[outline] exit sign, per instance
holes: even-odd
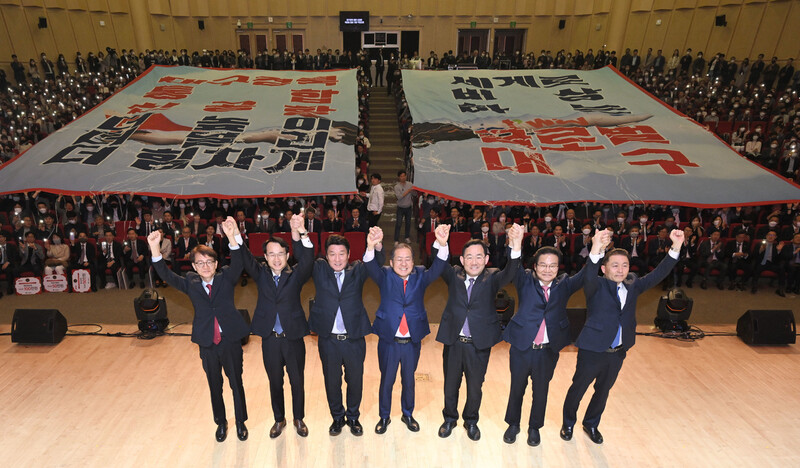
[[[510,24],[510,28],[514,28],[516,27],[516,23],[515,21],[511,21]]]
[[[287,29],[291,29],[292,27],[292,22],[286,22],[286,27]]]
[[[471,21],[470,24],[470,28],[476,28],[477,24],[477,22],[475,21]]]

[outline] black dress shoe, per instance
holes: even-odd
[[[783,290],[781,289],[777,289],[776,292],[777,295],[781,297],[785,297],[785,294]]]
[[[597,428],[593,428],[583,426],[584,431],[595,444],[603,444],[603,438],[601,434]]]
[[[286,425],[286,423],[285,419],[280,421],[276,421],[270,430],[269,433],[270,438],[276,438],[281,435],[282,432]]]
[[[336,436],[340,434],[342,429],[345,424],[345,422],[344,418],[340,419],[336,419],[334,420],[329,428],[329,435],[334,436]]]
[[[534,428],[530,428],[528,431],[528,435],[527,442],[528,445],[534,447],[539,445],[540,443],[540,435],[539,430]]]
[[[520,427],[515,425],[510,425],[504,433],[503,440],[505,443],[512,444],[516,441],[516,436],[520,431]]]
[[[439,437],[444,438],[449,437],[453,429],[456,425],[456,421],[445,421],[440,427],[438,431]]]
[[[293,424],[296,430],[297,434],[301,436],[302,437],[307,437],[308,435],[308,429],[302,419],[294,419]]]
[[[562,427],[560,431],[560,436],[563,440],[568,441],[572,440],[573,432],[573,427],[571,426],[562,425]]]
[[[227,435],[227,422],[218,425],[215,435],[216,439],[218,442],[222,442],[226,439]]]
[[[244,422],[238,422],[237,420],[236,424],[237,434],[237,438],[238,436],[239,440],[243,441],[247,440],[248,436],[248,431],[246,427]]]
[[[402,416],[401,418],[401,422],[403,422],[411,432],[418,432],[420,429],[418,422],[412,417],[414,416]]]
[[[466,430],[469,438],[474,441],[479,441],[481,433],[476,423],[471,423],[465,422],[464,427]]]
[[[387,428],[391,421],[391,419],[389,418],[381,418],[375,427],[375,432],[378,434],[383,434],[386,432]]]
[[[351,420],[353,419],[349,419],[345,422],[350,428],[351,433],[356,436],[362,436],[363,434],[363,428],[359,421],[357,419]]]

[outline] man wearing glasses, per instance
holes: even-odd
[[[585,267],[572,277],[565,273],[557,275],[562,252],[551,246],[545,246],[537,249],[533,259],[533,271],[518,266],[514,281],[520,301],[519,308],[505,329],[503,339],[510,344],[509,359],[511,375],[510,391],[505,420],[509,425],[502,439],[507,443],[514,443],[520,430],[522,404],[529,377],[532,381],[533,401],[528,426],[527,445],[536,446],[540,443],[539,429],[544,425],[548,389],[559,357],[559,351],[570,343],[569,322],[566,311],[567,302],[572,295],[583,286]],[[592,253],[599,256],[605,246],[599,239],[600,233],[607,231],[598,231],[592,240]]]
[[[194,315],[191,340],[199,345],[201,359],[210,389],[214,421],[218,425],[215,436],[218,442],[224,441],[227,435],[227,420],[222,394],[222,369],[227,374],[233,395],[238,439],[245,441],[249,434],[244,423],[247,418],[244,390],[242,382],[243,356],[241,340],[250,334],[249,327],[234,304],[234,289],[242,270],[241,252],[235,238],[236,222],[230,217],[222,224],[231,248],[231,264],[217,272],[218,257],[214,250],[205,245],[193,247],[189,257],[193,270],[184,278],[169,270],[164,263],[160,253],[161,234],[157,229],[147,237],[152,257],[152,263],[159,277],[172,286],[188,295],[194,307]]]

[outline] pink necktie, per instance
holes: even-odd
[[[534,344],[541,345],[544,339],[544,335],[546,328],[546,322],[544,318],[543,318],[536,336],[534,340]],[[549,292],[550,286],[542,286],[544,293],[545,301],[548,302],[549,300]]]
[[[221,336],[219,324],[217,319],[215,316],[214,321],[214,333],[213,342],[215,345],[219,344],[221,340]],[[211,295],[212,284],[209,284],[205,286],[207,287],[209,296]]]

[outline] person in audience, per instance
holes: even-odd
[[[0,230],[0,273],[5,274],[7,283],[6,294],[10,295],[14,294],[15,289],[14,285],[20,260],[20,255],[18,247],[12,245],[7,242],[9,237],[6,231]],[[0,297],[2,297],[2,292],[0,292]]]
[[[135,279],[133,275],[133,269],[135,266],[138,270],[139,280],[139,285],[142,290],[145,286],[145,278],[147,277],[150,266],[146,259],[147,249],[146,242],[140,239],[136,229],[132,228],[127,230],[126,241],[124,242],[122,252],[125,257],[125,269],[128,279],[130,290],[135,286]]]
[[[45,258],[45,249],[38,243],[33,231],[30,231],[25,234],[24,241],[20,246],[20,260],[17,272],[18,277],[24,273],[30,273],[36,276],[42,276]]]
[[[724,288],[723,283],[727,271],[728,265],[726,260],[721,239],[721,231],[715,231],[710,234],[709,238],[700,243],[697,254],[699,263],[699,267],[703,270],[703,278],[700,285],[701,289],[706,289],[711,274],[713,270],[717,270],[718,274],[716,282],[718,289],[722,290]]]
[[[63,276],[67,276],[67,271],[71,254],[69,246],[63,243],[62,237],[58,234],[54,234],[44,241],[47,257],[45,261],[44,274],[49,276],[54,274]]]

